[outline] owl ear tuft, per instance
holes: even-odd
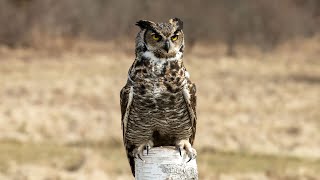
[[[177,30],[182,30],[183,28],[183,21],[180,19],[175,17],[175,18],[170,19],[169,22],[173,24],[174,22],[177,26]]]
[[[154,22],[146,20],[141,20],[137,22],[136,21],[136,25],[140,27],[142,30],[145,29],[151,29],[154,24]]]

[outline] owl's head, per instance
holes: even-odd
[[[142,38],[141,38],[147,50],[153,52],[154,55],[159,58],[170,58],[175,57],[178,52],[182,52],[184,47],[184,35],[182,30],[183,28],[183,22],[178,18],[170,19],[168,23],[155,23],[151,21],[143,20],[139,21],[135,24],[141,28]]]

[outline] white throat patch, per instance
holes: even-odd
[[[152,64],[152,71],[156,74],[154,75],[160,74],[163,68],[163,65],[167,62],[180,60],[182,56],[182,52],[178,52],[175,56],[176,57],[168,58],[157,58],[154,54],[153,52],[147,51],[148,52],[144,52],[142,56],[143,56],[148,59],[149,59],[151,64]]]
[[[175,61],[180,60],[182,56],[182,52],[178,52],[175,57],[169,58],[157,58],[154,54],[153,52],[147,51],[142,54],[142,56],[148,59],[152,65],[152,72],[154,75],[156,77],[161,74],[162,71],[164,67],[163,67],[166,62]],[[163,87],[159,87],[156,85],[157,81],[155,81],[153,87],[153,93],[155,97],[159,97],[160,96],[162,91],[164,91]]]
[[[172,61],[181,59],[182,55],[182,52],[180,52],[176,53],[175,57],[169,58],[157,58],[154,54],[153,52],[147,51],[145,52],[144,52],[142,56],[143,56],[150,59],[152,61],[163,61],[167,60],[168,61]]]

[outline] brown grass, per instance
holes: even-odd
[[[237,47],[241,55],[233,58],[223,56],[218,52],[224,52],[224,47],[198,46],[185,56],[185,63],[198,90],[198,129],[195,147],[199,152],[198,160],[201,179],[290,179],[317,178],[320,174],[320,135],[319,131],[320,125],[320,84],[319,39],[303,41],[292,42],[287,46],[283,46],[269,54],[263,54],[254,50],[250,51]],[[89,179],[127,179],[131,176],[122,145],[119,104],[119,92],[126,81],[127,71],[133,60],[133,51],[129,55],[115,50],[115,46],[106,43],[97,50],[79,49],[68,51],[39,51],[22,49],[12,50],[0,47],[0,140],[0,176],[6,179],[26,177],[30,179],[40,179],[45,177],[67,179],[77,179],[81,177]]]

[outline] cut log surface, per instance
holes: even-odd
[[[191,161],[187,162],[189,158],[184,150],[182,152],[182,158],[178,151],[175,147],[167,146],[169,147],[160,147],[150,148],[148,156],[146,150],[143,153],[142,160],[138,158],[135,159],[135,179],[138,180],[198,180],[198,173],[197,168],[196,159],[192,159]]]

